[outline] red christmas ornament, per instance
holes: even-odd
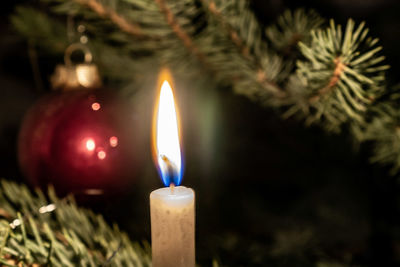
[[[79,90],[68,90],[68,84],[62,83],[65,91],[59,92],[54,92],[41,98],[28,112],[23,122],[19,138],[19,159],[22,170],[29,182],[35,186],[45,187],[52,183],[59,194],[73,193],[77,194],[116,193],[126,189],[134,182],[141,164],[137,155],[142,151],[139,146],[137,130],[133,111],[127,103],[116,95],[103,89],[89,90],[82,90],[82,83]],[[98,81],[91,83],[98,85]],[[78,89],[74,85],[72,89]],[[65,79],[69,81],[74,79]]]

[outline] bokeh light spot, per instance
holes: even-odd
[[[101,107],[101,105],[97,102],[96,102],[91,105],[91,106],[94,111],[96,111],[100,109]]]
[[[100,160],[102,160],[106,158],[106,152],[102,150],[98,152],[97,155]]]
[[[112,136],[111,138],[110,136],[109,142],[111,147],[116,147],[118,144],[118,138],[116,136]]]
[[[86,142],[86,147],[88,151],[92,151],[94,150],[96,145],[95,144],[94,140],[92,139],[88,139]]]

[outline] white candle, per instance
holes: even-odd
[[[183,186],[179,186],[172,189],[167,187],[155,190],[150,194],[151,224],[152,248],[153,267],[195,267],[195,204],[194,191]]]
[[[153,267],[195,267],[195,195],[193,190],[180,185],[182,178],[182,165],[180,141],[180,133],[178,125],[178,117],[172,89],[167,80],[171,80],[169,74],[164,72],[160,80],[160,88],[159,99],[155,107],[153,126],[153,137],[152,139],[154,160],[157,166],[161,178],[166,188],[157,189],[150,194],[151,227],[152,243],[152,255]]]

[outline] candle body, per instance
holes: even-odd
[[[182,186],[178,186],[171,190],[171,188],[163,188],[155,190],[150,195],[151,228],[152,244],[152,257],[153,267],[195,267],[195,199],[193,190]]]

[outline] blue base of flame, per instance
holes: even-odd
[[[158,172],[165,186],[171,186],[169,185],[173,184],[176,186],[180,185],[182,181],[183,167],[183,161],[179,162],[181,163],[179,167],[179,168],[172,162],[170,160],[167,156],[163,155],[160,155],[158,162]]]
[[[171,171],[169,172],[163,172],[160,170],[159,169],[159,174],[162,180],[163,184],[167,187],[168,187],[173,184],[173,185],[178,186],[181,184],[182,180],[182,172]]]

